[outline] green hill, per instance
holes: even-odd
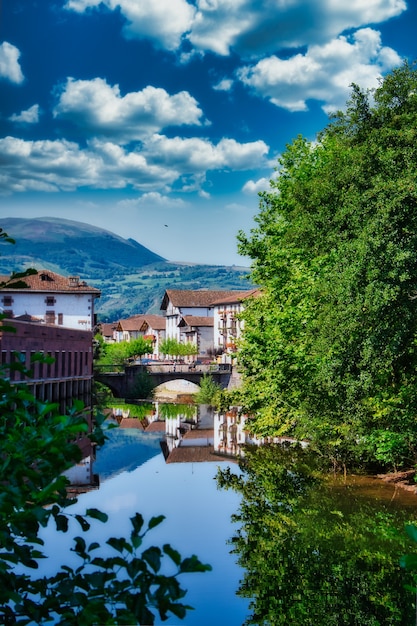
[[[101,321],[114,321],[131,315],[149,312],[158,313],[165,289],[250,289],[253,285],[247,281],[248,268],[174,263],[168,261],[132,239],[125,239],[107,230],[75,221],[57,218],[44,217],[31,219],[19,218],[0,218],[0,227],[16,240],[15,244],[0,243],[0,273],[5,274],[31,267],[49,269],[63,275],[77,275],[102,291],[102,295],[97,304],[97,313]]]

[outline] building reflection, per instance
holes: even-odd
[[[222,462],[226,460],[236,462],[245,454],[245,446],[272,443],[295,442],[289,438],[278,437],[258,438],[250,432],[250,419],[236,407],[231,407],[227,412],[217,412],[207,405],[201,405],[155,402],[125,404],[107,410],[108,419],[118,424],[120,429],[135,430],[153,437],[160,435],[160,446],[166,463]],[[93,446],[91,450],[83,454],[83,461],[66,474],[71,482],[70,492],[79,493],[99,487],[99,480],[93,469],[95,457],[95,450]]]

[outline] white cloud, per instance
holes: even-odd
[[[127,150],[115,143],[96,139],[89,142],[87,148],[83,149],[76,143],[64,140],[49,140],[27,141],[13,137],[0,138],[0,160],[2,167],[0,178],[0,192],[5,193],[35,190],[52,191],[70,191],[85,187],[100,189],[119,189],[130,188],[144,192],[168,193],[174,184],[183,191],[200,190],[208,170],[240,170],[251,169],[263,163],[269,148],[261,141],[244,144],[228,139],[222,140],[216,145],[204,139],[169,138],[159,135],[155,135],[135,150]]]
[[[230,79],[225,78],[221,80],[220,80],[217,84],[213,86],[213,89],[217,91],[230,91],[233,85],[233,81]]]
[[[28,109],[23,111],[18,114],[14,114],[8,118],[9,120],[15,122],[25,124],[35,124],[39,122],[39,116],[40,110],[38,104],[35,104]]]
[[[23,83],[24,77],[19,62],[20,52],[18,48],[7,42],[3,42],[0,46],[0,79],[5,79],[17,84]]]
[[[252,0],[197,0],[198,9],[189,38],[196,48],[212,51],[222,55],[228,55],[233,50],[243,57],[258,57],[275,52],[281,48],[297,48],[317,44],[321,44],[348,29],[357,28],[370,23],[379,23],[398,15],[407,8],[405,0],[353,0],[345,3],[340,0],[294,0],[290,1]]]
[[[145,190],[164,187],[172,183],[178,176],[178,172],[147,163],[146,159],[138,153],[126,151],[114,144],[95,142],[86,149],[82,149],[75,143],[64,140],[54,140],[27,141],[12,137],[0,138],[0,159],[2,163],[2,169],[0,181],[0,191],[7,193],[32,190],[57,191],[70,191],[86,186],[99,189],[119,189],[131,186],[136,189]]]
[[[268,190],[270,187],[270,179],[264,177],[255,181],[251,180],[246,182],[242,189],[243,192],[249,194],[257,194],[260,192]]]
[[[308,109],[307,100],[314,99],[323,102],[323,109],[327,112],[343,107],[350,92],[350,86],[353,81],[365,89],[376,87],[383,72],[391,69],[401,63],[401,59],[393,49],[382,47],[380,33],[367,27],[355,32],[350,38],[341,36],[322,46],[311,46],[305,54],[298,54],[286,60],[273,56],[261,60],[254,66],[248,66],[238,70],[238,78],[246,85],[254,89],[257,94],[267,98],[276,105],[291,111],[304,111]]]
[[[272,54],[283,48],[296,48],[323,43],[335,37],[344,31],[382,22],[399,15],[407,8],[405,0],[351,0],[344,2],[340,0],[266,0],[192,0],[160,0],[152,2],[148,0],[103,0],[103,5],[112,10],[119,9],[127,21],[125,36],[152,39],[157,46],[172,50],[177,50],[185,36],[196,50],[213,52],[220,55],[229,55],[232,50],[243,57],[249,58]],[[68,0],[67,8],[82,12],[99,5],[98,0]]]
[[[124,31],[127,38],[150,38],[156,46],[172,51],[179,48],[184,34],[190,30],[196,9],[189,3],[184,0],[159,0],[155,1],[143,0],[103,0],[102,4],[112,10],[119,9],[127,20]],[[66,8],[81,12],[93,7],[97,7],[102,3],[98,0],[68,0]]]
[[[117,139],[122,142],[128,142],[140,139],[146,135],[159,131],[166,126],[201,125],[202,112],[196,100],[186,90],[170,96],[164,89],[147,86],[141,91],[128,93],[122,96],[118,85],[111,86],[102,77],[89,80],[76,80],[69,77],[59,97],[58,103],[54,110],[54,116],[69,120],[90,133]]]
[[[117,206],[124,208],[138,207],[143,206],[149,206],[149,205],[167,208],[177,208],[185,206],[186,204],[182,199],[169,197],[158,192],[148,192],[139,197],[122,200],[117,203]]]
[[[211,170],[248,170],[263,166],[269,149],[265,142],[259,140],[254,142],[240,143],[233,139],[222,138],[216,145],[206,139],[196,138],[170,138],[160,135],[154,135],[144,147],[144,152],[149,159],[157,163],[166,164],[186,173],[196,173]]]

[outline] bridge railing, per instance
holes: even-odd
[[[141,368],[151,373],[204,373],[230,373],[232,370],[232,366],[226,363],[216,364],[189,364],[159,363],[153,364],[130,364],[122,365],[118,364],[110,365],[98,365],[94,366],[94,372],[97,374],[124,373],[126,368]]]

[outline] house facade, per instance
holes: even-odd
[[[213,312],[214,324],[213,328],[214,334],[214,350],[225,353],[232,353],[236,351],[237,342],[241,336],[244,325],[243,321],[239,319],[239,314],[243,311],[245,300],[256,295],[259,290],[253,289],[248,291],[234,292],[233,294],[217,300],[213,303]]]
[[[164,295],[160,309],[165,312],[166,326],[166,338],[175,340],[181,343],[193,341],[202,355],[214,350],[213,323],[204,325],[196,320],[204,318],[214,319],[214,303],[232,297],[237,292],[222,290],[167,290]],[[209,333],[211,333],[211,338],[209,341]]]
[[[115,339],[117,342],[124,341],[131,341],[140,337],[152,341],[152,351],[147,355],[153,358],[158,358],[160,353],[160,347],[161,343],[165,338],[165,329],[166,321],[164,316],[153,314],[146,314],[142,315],[136,315],[118,322],[115,329]]]
[[[8,276],[0,278],[4,282],[10,281],[0,289],[0,302],[1,312],[11,319],[18,319],[29,315],[33,319],[44,324],[82,330],[93,331],[95,323],[95,300],[100,297],[101,291],[88,285],[77,276],[65,277],[49,270],[39,270],[38,273],[24,278],[25,287],[19,287],[16,280],[11,280]]]

